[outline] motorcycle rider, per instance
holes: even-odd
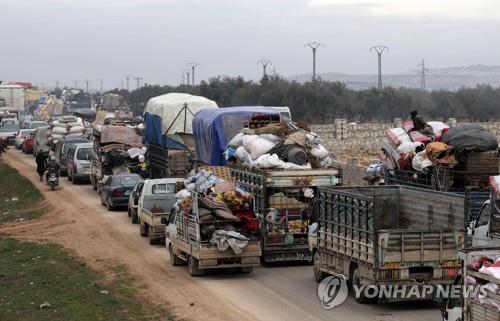
[[[39,152],[36,157],[37,168],[37,172],[40,178],[40,181],[43,181],[43,174],[44,174],[47,167],[47,157],[48,157],[47,153],[43,152]]]
[[[54,155],[51,155],[47,164],[47,168],[46,179],[48,182],[49,174],[51,172],[55,173],[57,179],[59,179],[59,166],[56,161],[56,159]]]

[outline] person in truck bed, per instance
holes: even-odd
[[[415,130],[420,132],[428,136],[432,136],[434,134],[433,131],[432,127],[425,122],[422,118],[417,116],[418,114],[418,110],[414,110],[410,112],[411,119],[413,123],[414,128],[411,130]]]

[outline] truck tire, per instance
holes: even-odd
[[[360,276],[359,269],[360,268],[356,267],[353,272],[351,278],[351,286],[357,285],[358,287],[361,286],[361,280]],[[364,290],[362,294],[361,292],[359,297],[355,297],[356,302],[360,303],[362,304],[367,303],[370,301],[364,294]],[[354,289],[353,292],[354,293],[355,293]]]
[[[131,217],[131,211],[129,207],[127,210],[127,213],[128,217]]]
[[[169,250],[170,264],[173,266],[179,266],[185,263],[175,255],[173,251],[172,245],[170,243],[169,247],[168,252]]]
[[[327,276],[327,273],[324,272],[320,270],[320,255],[318,251],[315,251],[313,257],[313,268],[315,280],[319,283],[320,282]]]
[[[199,269],[199,261],[195,258],[193,256],[189,256],[188,261],[188,270],[190,275],[193,276],[200,276],[204,274],[204,272],[203,271]]]
[[[96,181],[94,176],[90,176],[92,177],[90,179],[93,190],[97,190],[97,186]]]
[[[143,223],[139,221],[139,223],[140,235],[144,237],[148,235],[148,232],[147,225],[143,225]]]
[[[149,244],[152,245],[156,244],[158,240],[155,238],[153,238],[153,227],[149,225],[148,226],[148,236]]]
[[[241,269],[240,267],[240,272],[243,273],[247,274],[252,272],[253,271],[253,267],[242,267]]]
[[[136,213],[136,211],[134,211],[130,214],[132,215],[131,218],[133,224],[137,224],[138,222],[138,217]]]

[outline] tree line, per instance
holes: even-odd
[[[121,94],[137,114],[141,114],[148,100],[153,97],[172,92],[180,92],[203,96],[216,102],[220,107],[239,106],[289,106],[295,120],[301,120],[313,123],[330,123],[336,118],[345,118],[351,121],[391,121],[395,118],[406,118],[411,110],[417,110],[426,118],[437,120],[445,120],[449,118],[474,121],[492,121],[500,118],[500,88],[494,88],[488,85],[479,85],[474,88],[463,88],[457,91],[439,90],[427,91],[409,88],[392,88],[356,90],[347,88],[344,83],[318,80],[314,82],[298,83],[279,76],[263,77],[259,82],[246,80],[241,77],[214,77],[195,86],[169,86],[147,85],[131,92],[116,89],[110,92]]]

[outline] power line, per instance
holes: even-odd
[[[269,60],[264,58],[259,60],[258,59],[257,63],[262,65],[263,71],[263,78],[266,77],[267,73],[267,67],[270,65],[272,65],[272,62]]]
[[[306,44],[305,43],[304,47],[309,47],[312,49],[313,57],[313,72],[312,81],[315,82],[316,78],[316,52],[319,47],[322,46],[324,47],[325,45],[321,43],[315,42],[311,42]]]
[[[192,86],[194,86],[195,82],[195,68],[199,66],[200,66],[200,64],[196,62],[192,62],[190,63],[189,63],[185,66],[191,67],[192,82]],[[189,82],[189,76],[188,78],[188,84]]]
[[[379,45],[371,48],[371,51],[376,51],[376,52],[378,56],[378,88],[381,89],[383,88],[382,83],[382,55],[384,51],[389,51],[389,48],[385,46]]]

